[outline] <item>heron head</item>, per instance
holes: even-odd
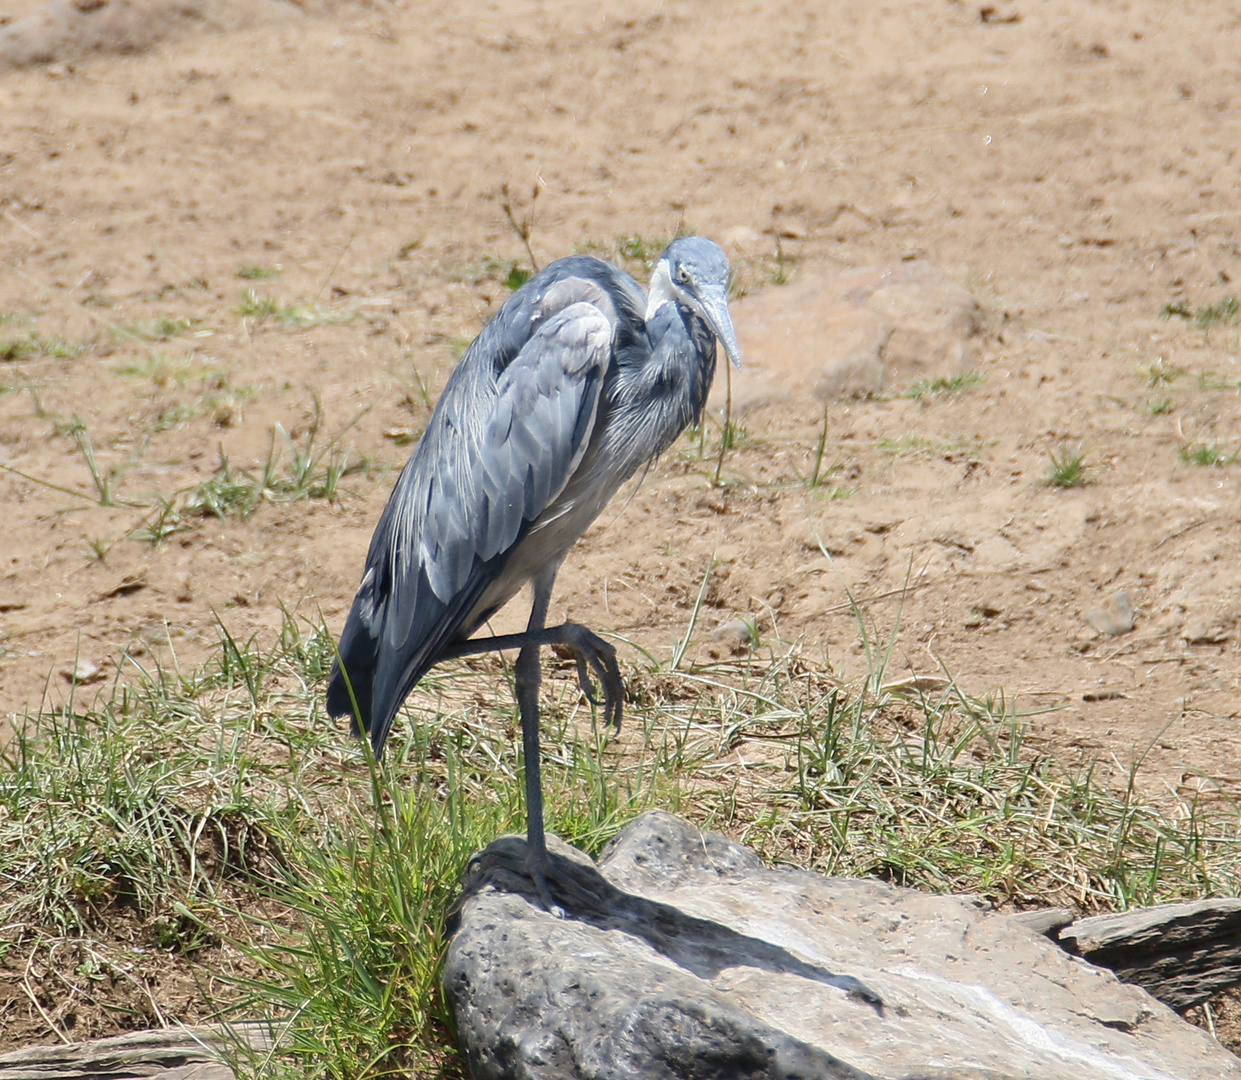
[[[726,256],[718,245],[702,237],[683,237],[675,240],[666,248],[654,270],[650,292],[652,308],[667,300],[675,300],[696,313],[710,327],[734,366],[741,368],[740,350],[728,310],[728,289],[730,277],[730,267]]]

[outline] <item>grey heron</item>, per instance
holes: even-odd
[[[493,650],[520,649],[513,673],[522,726],[527,812],[527,862],[543,903],[550,907],[539,766],[539,646],[565,645],[576,658],[579,683],[591,702],[602,684],[604,718],[619,730],[624,692],[614,647],[580,624],[545,625],[555,577],[568,551],[624,482],[662,453],[703,411],[714,375],[717,339],[738,368],[740,353],[728,309],[729,264],[721,248],[707,239],[686,236],[670,243],[654,267],[647,294],[630,275],[603,260],[581,255],[559,259],[529,279],[486,324],[450,377],[422,437],[394,487],[371,541],[360,586],[346,621],[327,693],[329,714],[350,717],[354,735],[367,734],[379,759],[395,715],[407,695],[432,666],[446,659]],[[528,582],[534,596],[526,632],[478,639],[471,636]]]

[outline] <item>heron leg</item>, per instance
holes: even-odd
[[[569,622],[552,627],[533,628],[533,618],[527,632],[472,639],[451,645],[442,652],[441,659],[448,659],[513,648],[523,649],[531,643],[561,645],[570,651],[574,657],[581,689],[593,705],[597,703],[595,678],[602,686],[604,719],[617,733],[620,729],[623,710],[624,690],[615,647],[583,625]]]
[[[514,669],[516,694],[522,723],[524,768],[527,808],[527,832],[528,868],[544,908],[552,914],[564,914],[552,900],[547,882],[549,862],[544,829],[540,758],[538,693],[541,679],[539,652],[557,566],[552,566],[536,579],[533,586],[534,597],[528,627]]]

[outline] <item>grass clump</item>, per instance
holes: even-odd
[[[270,761],[263,761],[262,739],[287,730],[265,701],[261,708],[221,654],[205,670],[189,675],[156,665],[144,668],[126,657],[110,690],[88,703],[81,688],[66,706],[16,718],[14,736],[0,752],[0,952],[21,973],[32,1016],[42,1019],[49,1038],[80,1039],[137,1026],[164,1026],[173,1019],[199,1020],[214,1012],[215,1004],[203,998],[184,1012],[152,991],[172,966],[189,972],[235,923],[234,911],[255,889],[273,855],[273,831],[287,813],[292,785],[272,782]],[[216,951],[215,971],[228,971],[233,962]],[[272,669],[288,667],[288,656],[272,655]]]
[[[282,266],[269,266],[253,263],[244,263],[238,268],[237,276],[244,280],[259,280],[268,279],[279,275],[282,271]]]
[[[694,234],[681,222],[671,235],[644,235],[635,233],[623,235],[610,242],[588,241],[575,246],[575,253],[592,255],[616,264],[641,281],[648,279],[662,253],[672,240]]]
[[[171,387],[184,388],[193,380],[214,382],[219,389],[227,382],[228,374],[224,369],[202,362],[192,350],[178,356],[161,349],[151,349],[135,358],[129,359],[112,370],[119,376],[148,381],[161,390]]]
[[[152,318],[114,324],[111,329],[115,337],[121,340],[149,343],[169,340],[179,336],[193,327],[195,320],[178,316],[164,315]]]
[[[881,437],[876,444],[876,449],[895,458],[908,457],[937,457],[947,461],[981,461],[983,442],[976,438],[936,438],[910,432],[897,437]]]
[[[45,336],[32,333],[22,336],[0,340],[0,362],[13,361],[35,356],[52,359],[72,358],[83,352],[86,347],[83,343],[72,342],[56,336]]]
[[[461,266],[456,273],[457,279],[475,284],[485,281],[495,281],[512,291],[516,291],[533,275],[534,271],[521,265],[517,260],[502,258],[491,253],[483,253]]]
[[[952,394],[973,388],[984,381],[984,376],[978,372],[968,370],[945,376],[935,376],[931,378],[917,381],[906,390],[902,396],[920,401],[929,396],[939,396]]]
[[[1141,368],[1141,374],[1147,387],[1154,388],[1168,386],[1178,379],[1186,374],[1185,369],[1166,363],[1161,357]]]
[[[292,328],[305,328],[318,325],[331,324],[341,325],[350,321],[355,317],[352,312],[338,308],[328,308],[315,304],[285,303],[275,296],[249,288],[243,290],[236,310],[239,315],[257,322],[272,319]]]
[[[1228,452],[1215,443],[1193,443],[1183,445],[1178,452],[1179,456],[1185,463],[1198,466],[1211,466],[1231,464],[1238,459],[1238,452]]]
[[[1053,451],[1049,454],[1050,464],[1043,478],[1046,485],[1063,489],[1078,488],[1093,482],[1094,467],[1085,463],[1088,453],[1081,449],[1072,450],[1064,449],[1058,453]]]
[[[1163,307],[1160,314],[1165,319],[1176,317],[1192,323],[1198,329],[1207,332],[1216,325],[1233,325],[1241,321],[1241,305],[1234,296],[1228,295],[1211,304],[1193,310],[1185,300],[1170,302]]]
[[[317,422],[302,445],[298,445],[279,423],[273,427],[268,455],[261,468],[254,470],[236,468],[222,452],[214,475],[178,497],[158,501],[154,512],[135,534],[135,538],[158,544],[173,534],[187,531],[195,517],[246,518],[265,503],[284,503],[310,499],[335,500],[341,495],[341,480],[370,468],[368,461],[339,446],[343,430],[321,447],[315,445]]]
[[[1198,382],[1201,389],[1210,391],[1227,390],[1236,391],[1241,390],[1241,378],[1220,376],[1212,372],[1205,372],[1199,375]]]
[[[1193,804],[1181,821],[1137,797],[1131,776],[1120,791],[1097,778],[1091,766],[1066,770],[1027,745],[1028,720],[1001,699],[969,700],[954,687],[940,695],[902,704],[873,688],[855,695],[828,690],[816,710],[820,721],[799,739],[793,759],[795,778],[787,792],[796,809],[777,827],[814,837],[824,872],[869,875],[937,891],[979,891],[994,898],[1023,903],[1065,902],[1078,909],[1119,908],[1226,887],[1238,874],[1239,839],[1233,815],[1225,813],[1227,841],[1219,850],[1201,831],[1212,810]],[[1224,859],[1199,861],[1209,848]]]

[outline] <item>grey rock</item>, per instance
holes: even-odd
[[[1186,621],[1181,634],[1182,639],[1189,645],[1206,645],[1221,644],[1229,640],[1232,636],[1236,619],[1230,613],[1193,614]]]
[[[41,5],[0,25],[0,71],[35,65],[77,61],[91,54],[130,54],[148,50],[163,41],[199,34],[246,28],[260,23],[289,21],[302,16],[305,7],[271,0],[68,0],[49,0]],[[332,0],[317,0],[312,9],[326,6]]]
[[[1215,993],[1241,981],[1241,899],[1221,898],[1192,902],[1174,903],[1077,920],[1058,934],[1061,944],[1095,963],[1113,969],[1122,980],[1142,986],[1154,996],[1179,1011],[1208,1000]]]
[[[1074,913],[1071,909],[1059,907],[1031,910],[1010,916],[1013,920],[1035,933],[1056,939],[1060,931],[1074,921]]]
[[[137,1032],[121,1036],[78,1043],[32,1047],[0,1055],[0,1080],[135,1080],[140,1077],[155,1080],[233,1080],[234,1074],[227,1062],[231,1046],[248,1044],[254,1049],[265,1050],[271,1047],[270,1031],[263,1024],[242,1024],[225,1030],[208,1027],[187,1027]]]
[[[741,618],[737,617],[729,620],[715,629],[710,635],[712,640],[726,645],[730,648],[740,651],[750,648],[755,644],[756,637],[753,624]]]
[[[564,918],[542,911],[524,869],[525,841],[502,837],[472,861],[452,924],[443,984],[475,1079],[748,1077],[982,1078],[1184,1080],[1241,1078],[1241,1062],[1143,991],[1061,949],[1013,919],[950,896],[933,896],[881,884],[764,867],[752,852],[670,815],[652,811],[625,828],[594,866],[580,853],[556,843],[550,886]]]
[[[956,373],[972,364],[984,316],[971,294],[921,261],[813,276],[743,298],[731,307],[747,368],[747,377],[732,387],[734,404],[740,411],[775,402],[862,396],[903,388],[919,378]],[[717,404],[726,389],[726,380],[719,379],[712,398]]]

